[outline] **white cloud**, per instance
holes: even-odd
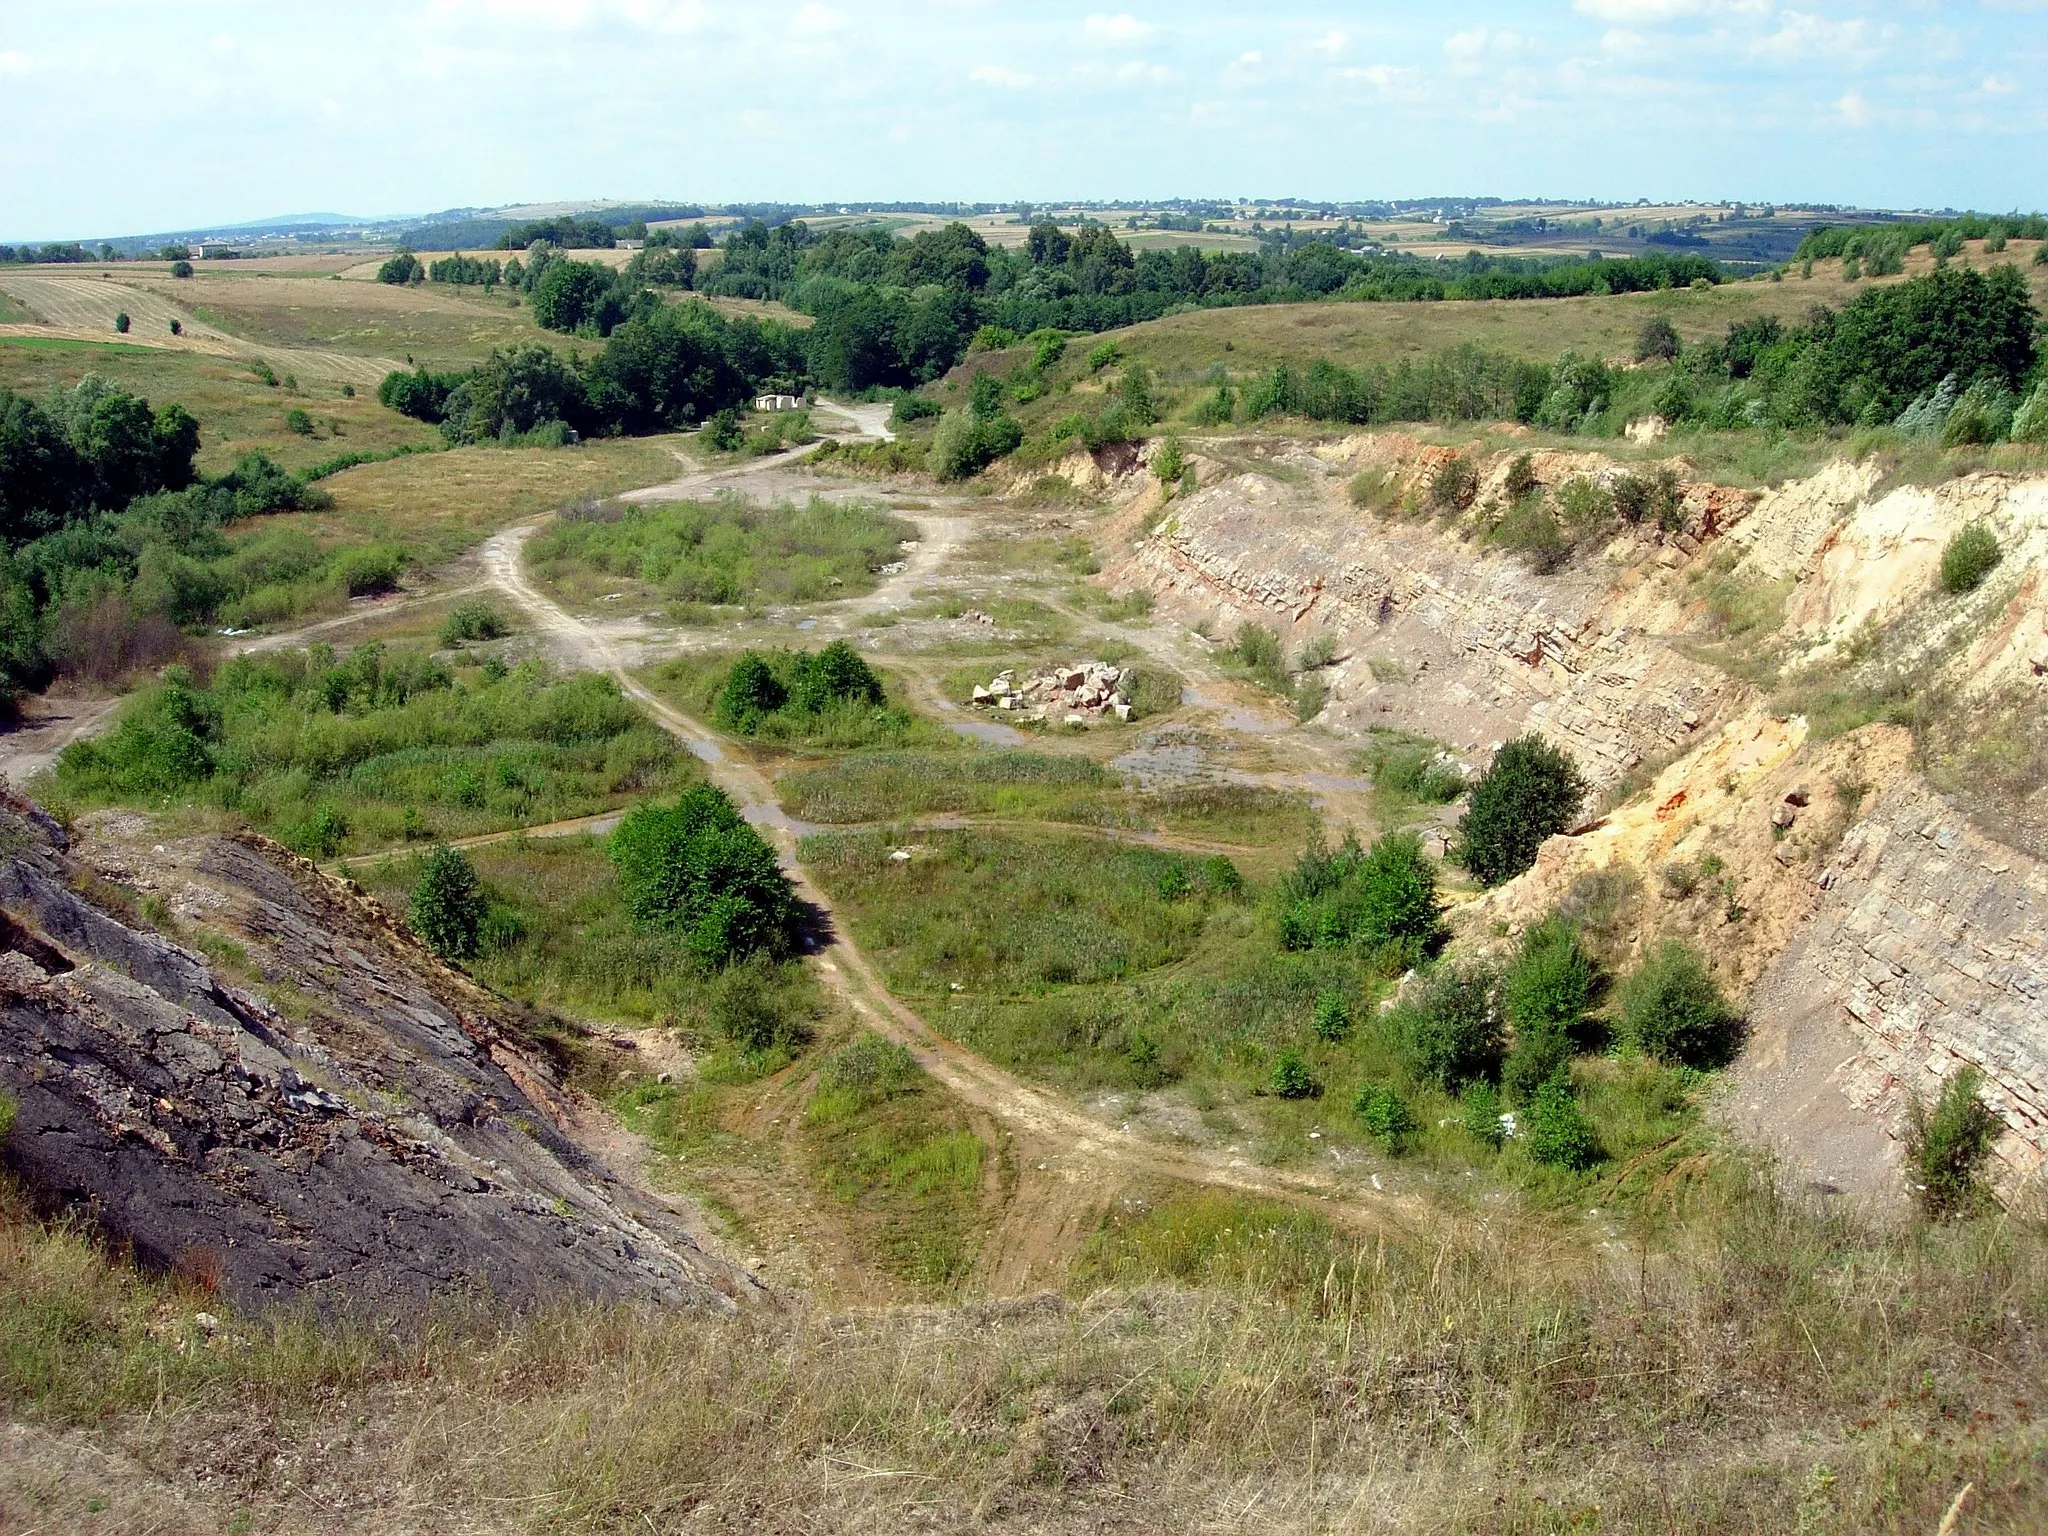
[[[1342,31],[1333,29],[1311,45],[1314,51],[1333,57],[1341,55],[1349,45],[1349,37]]]
[[[1115,74],[1119,81],[1130,84],[1166,85],[1178,78],[1177,72],[1165,66],[1137,61],[1119,67]]]
[[[1486,51],[1489,35],[1486,27],[1475,27],[1454,34],[1445,41],[1442,51],[1453,60],[1469,60],[1478,58]]]
[[[1036,84],[1037,76],[998,65],[985,65],[977,67],[970,72],[969,78],[975,82],[1010,89],[1024,90]]]
[[[26,74],[30,67],[28,57],[17,50],[0,51],[0,74]]]
[[[1419,78],[1422,72],[1417,69],[1381,64],[1371,66],[1342,68],[1332,72],[1336,78],[1361,81],[1381,90],[1388,90]]]
[[[1753,56],[1777,62],[1789,62],[1818,57],[1830,57],[1839,61],[1843,56],[1863,53],[1868,45],[1865,22],[1860,19],[1837,21],[1812,13],[1787,11],[1777,31],[1755,43],[1751,50]]]
[[[2011,76],[2002,76],[1994,74],[1985,76],[1980,88],[1985,95],[2010,95],[2015,89],[2015,83]]]
[[[1843,95],[1835,104],[1836,109],[1843,121],[1850,127],[1861,128],[1869,125],[1871,118],[1869,107],[1864,97],[1859,93],[1852,91]]]
[[[1151,37],[1156,30],[1151,24],[1141,21],[1127,13],[1112,15],[1092,14],[1083,21],[1083,35],[1090,43],[1113,46],[1132,46],[1142,43]]]
[[[847,24],[844,14],[814,0],[810,0],[797,11],[793,23],[794,29],[814,34],[837,30]]]
[[[1768,15],[1772,8],[1772,0],[1574,0],[1574,8],[1579,14],[1622,25],[1650,25],[1718,13]]]

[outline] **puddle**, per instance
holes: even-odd
[[[1292,722],[1257,714],[1207,693],[1198,686],[1188,685],[1183,690],[1181,703],[1210,709],[1216,712],[1223,729],[1249,734],[1272,734],[1290,729]]]
[[[956,735],[993,745],[1010,747],[1026,745],[1027,737],[1016,728],[994,721],[947,721],[947,725]]]
[[[1160,741],[1143,743],[1110,760],[1107,766],[1143,788],[1180,783],[1203,775],[1202,753],[1197,746],[1184,742]]]

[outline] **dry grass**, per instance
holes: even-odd
[[[199,467],[207,473],[223,473],[241,453],[260,448],[287,469],[300,469],[350,452],[379,451],[407,443],[439,441],[434,429],[379,406],[373,384],[356,382],[353,398],[341,394],[341,381],[301,373],[296,391],[263,383],[246,359],[204,352],[40,337],[0,337],[0,386],[33,395],[74,384],[91,372],[158,405],[177,400],[202,423]],[[310,437],[289,432],[284,417],[294,406],[308,411],[316,426]],[[266,359],[280,378],[293,370],[294,358],[280,351]]]
[[[489,532],[587,495],[600,498],[674,478],[681,471],[668,438],[598,439],[567,449],[520,449],[480,446],[359,466],[322,482],[336,500],[332,511],[307,516],[302,523],[322,544],[399,541],[426,563],[452,558]]]
[[[1076,1300],[845,1313],[796,1303],[727,1321],[579,1307],[510,1323],[450,1306],[398,1325],[228,1319],[210,1340],[193,1316],[219,1304],[113,1269],[77,1235],[35,1227],[16,1207],[0,1235],[0,1377],[11,1416],[37,1427],[9,1443],[74,1469],[33,1491],[35,1460],[14,1460],[0,1485],[0,1514],[17,1526],[116,1491],[173,1530],[702,1531],[1240,1529],[1393,1531],[1931,1532],[1964,1481],[1977,1484],[1970,1532],[2035,1531],[2048,1504],[2048,1440],[2034,1416],[2048,1310],[2042,1229],[2017,1222],[1880,1231],[1817,1216],[1730,1178],[1695,1186],[1695,1208],[1642,1259],[1625,1241],[1596,1257],[1586,1236],[1498,1214],[1435,1242],[1354,1244],[1315,1218],[1202,1194],[1124,1200],[1089,1262],[1113,1287]],[[92,1465],[83,1447],[134,1458]]]

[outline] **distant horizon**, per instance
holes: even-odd
[[[361,215],[320,212],[278,214],[168,225],[162,228],[30,236],[0,232],[0,246],[80,245],[209,235],[260,234],[293,229],[376,229],[473,219],[511,219],[548,216],[542,210],[599,214],[609,208],[703,207],[707,218],[735,218],[732,208],[771,206],[807,212],[843,207],[881,217],[889,206],[1001,210],[1027,203],[1039,210],[1160,208],[1183,203],[1231,203],[1266,206],[1313,206],[1342,210],[1372,203],[1417,208],[1436,203],[1494,202],[1501,205],[1624,209],[1638,206],[1802,210],[1820,216],[1912,218],[2036,213],[2042,210],[1844,204],[1821,199],[1657,198],[1573,198],[1461,191],[1423,196],[1312,199],[1295,194],[1266,195],[1176,194],[1154,198],[1134,197],[1019,199],[976,198],[892,199],[825,198],[813,201],[743,199],[727,202],[677,197],[633,197],[529,199],[501,204],[459,204],[437,209]]]

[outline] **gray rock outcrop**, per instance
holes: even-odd
[[[156,850],[145,885],[177,893],[171,909],[199,913],[242,969],[291,1006],[290,1021],[254,989],[231,985],[206,959],[123,913],[124,894],[66,847],[65,835],[30,805],[10,796],[0,803],[0,1084],[19,1106],[0,1157],[41,1202],[88,1215],[148,1266],[181,1272],[246,1306],[302,1300],[324,1308],[404,1309],[451,1290],[473,1290],[517,1306],[567,1296],[726,1308],[758,1288],[751,1278],[703,1252],[660,1204],[620,1180],[561,1131],[572,1109],[538,1043],[518,1029],[507,1006],[435,959],[358,893],[260,837],[201,837]]]

